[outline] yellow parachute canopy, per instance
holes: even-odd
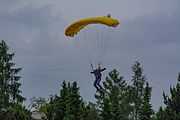
[[[84,19],[79,20],[75,22],[69,26],[67,28],[65,31],[65,35],[67,36],[74,37],[74,35],[75,35],[82,29],[86,26],[90,24],[102,24],[106,25],[110,27],[116,27],[119,23],[119,21],[110,17],[111,16],[105,16],[101,17],[95,17]]]

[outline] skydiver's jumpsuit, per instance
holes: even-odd
[[[100,90],[98,89],[103,87],[100,85],[101,78],[102,76],[101,72],[105,70],[106,70],[106,68],[102,68],[104,69],[100,69],[94,70],[90,73],[94,74],[95,78],[95,80],[93,84],[97,91]]]

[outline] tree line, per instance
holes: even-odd
[[[80,89],[78,86],[76,81],[70,82],[63,81],[59,89],[59,94],[51,95],[47,100],[43,97],[32,97],[29,107],[24,107],[23,102],[27,99],[21,95],[22,91],[20,89],[21,84],[20,82],[21,76],[17,75],[23,68],[15,68],[15,64],[13,61],[14,53],[9,53],[9,48],[5,41],[1,41],[0,44],[0,119],[5,120],[33,120],[32,115],[32,110],[42,112],[47,116],[41,119],[52,120],[180,120],[180,73],[177,77],[177,82],[176,86],[169,88],[170,94],[171,95],[167,95],[164,91],[162,94],[164,101],[165,107],[160,107],[158,111],[153,110],[151,99],[152,87],[149,83],[139,62],[137,60],[132,66],[132,73],[131,84],[128,84],[122,75],[115,69],[109,72],[108,76],[105,79],[102,84],[103,88],[99,92],[94,95],[96,102],[93,103],[84,101],[82,96],[80,94]]]

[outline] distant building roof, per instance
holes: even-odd
[[[46,117],[45,113],[41,112],[34,111],[33,113],[32,111],[32,115],[31,115],[33,119],[40,120],[42,120],[43,117]]]

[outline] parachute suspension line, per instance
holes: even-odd
[[[104,42],[102,56],[102,60],[101,61],[103,64],[104,60],[104,59],[106,55],[108,43],[110,36],[110,30],[108,29],[105,30]]]
[[[100,48],[99,34],[98,26],[94,26],[94,35],[93,33],[94,37],[94,41],[93,39],[94,43],[93,42],[94,46],[94,54],[95,52],[94,56],[96,57],[95,63],[96,62],[99,62]],[[98,63],[96,63],[96,64],[97,64]]]
[[[101,48],[101,40],[99,38],[99,28],[98,30],[99,26],[97,26],[94,28],[96,29],[95,32],[94,36],[95,34],[96,47],[96,58],[97,58],[96,62],[100,62]]]
[[[77,37],[76,35],[74,38],[75,39],[74,42],[75,46],[77,49],[81,48],[82,50],[81,49],[82,53],[88,61],[88,65],[89,63],[91,67],[93,70],[93,66],[90,57],[91,59],[90,55],[90,51],[89,53],[90,49],[88,43],[88,39],[86,33],[87,35],[86,31],[82,31],[81,33],[82,34]]]
[[[99,48],[99,44],[98,40],[97,35],[98,32],[96,31],[97,27],[98,26],[93,26],[95,25],[91,26],[90,25],[89,29],[86,30],[90,30],[86,32],[88,33],[87,36],[88,34],[87,41],[88,46],[89,44],[89,48],[90,62],[90,63],[92,67],[93,62],[97,62],[98,60],[98,53],[99,49],[97,48]]]
[[[87,30],[88,35],[88,39],[87,42],[89,46],[89,53],[91,61],[90,61],[92,65],[92,62],[94,62],[96,58],[93,53],[95,53],[95,49],[96,47],[94,43],[94,38],[93,34],[94,36],[94,31],[92,29],[94,28],[90,27],[89,28],[88,30],[87,28],[88,32]]]
[[[105,41],[104,26],[100,26],[102,25],[98,26],[94,26],[94,29],[96,30],[93,30],[94,34],[93,32],[93,36],[92,40],[93,39],[92,41],[95,43],[93,43],[94,49],[93,47],[92,51],[93,49],[95,54],[93,55],[97,58],[96,59],[95,61],[98,63],[96,64],[102,63],[104,58],[103,59],[104,55],[105,49],[106,44],[105,46],[106,42]]]
[[[96,61],[98,65],[100,63],[102,58],[103,49],[102,45],[103,47],[103,33],[102,29],[103,31],[102,26],[95,26],[94,29],[95,29],[94,32],[94,43],[95,41],[94,48],[95,46],[94,51],[95,49],[94,53],[97,53],[95,55],[97,60]]]
[[[106,41],[105,34],[106,36],[105,31],[104,27],[103,29],[104,26],[102,26],[100,32],[101,30],[101,36],[100,41],[101,39],[101,44],[100,49],[101,47],[100,54],[99,63],[103,63],[104,55],[105,49],[104,45],[105,47],[105,39]],[[106,28],[107,27],[105,27],[105,28]]]
[[[102,26],[104,27],[102,30],[102,42],[103,40],[102,49],[101,58],[101,62],[103,62],[104,58],[105,49],[105,45],[106,41],[105,43],[106,39],[106,32],[105,32],[107,28],[106,26]]]
[[[92,63],[90,51],[90,47],[88,43],[89,40],[88,39],[87,32],[86,31],[82,31],[83,35],[83,40],[82,40],[84,43],[83,47],[84,45],[84,52],[83,50],[84,53],[87,57],[88,61],[91,66],[91,68],[93,68]],[[86,48],[85,49],[85,47],[86,47]],[[85,51],[86,51],[86,52],[85,53]],[[87,54],[86,55],[86,53],[87,53]]]

